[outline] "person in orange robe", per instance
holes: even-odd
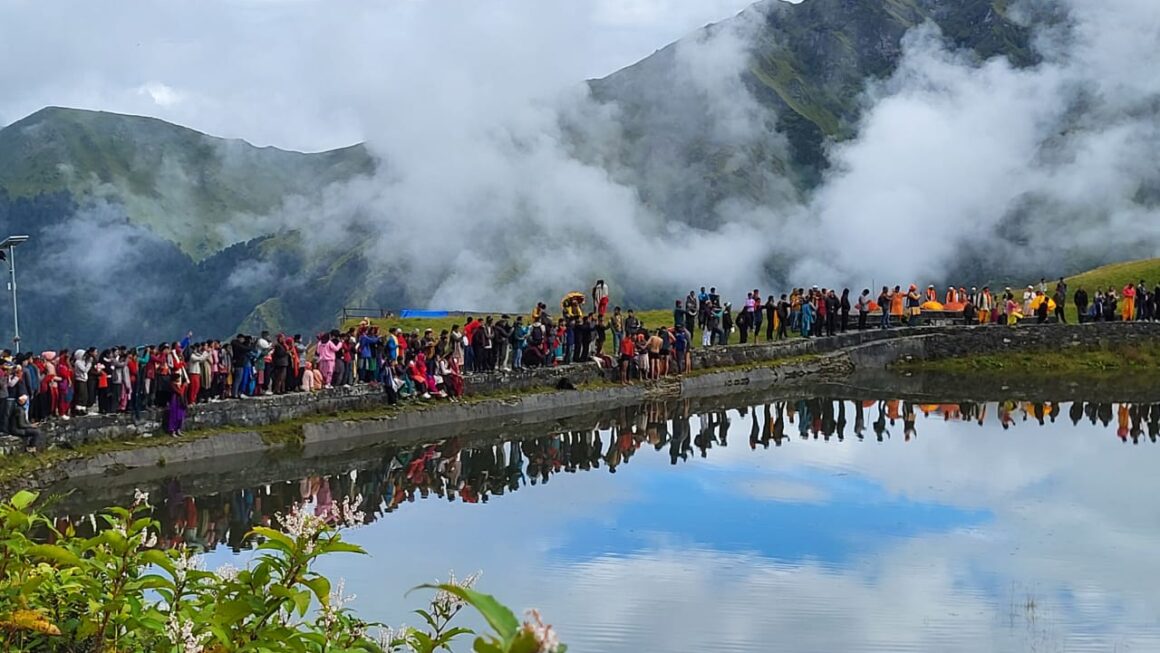
[[[984,287],[978,303],[978,322],[981,324],[989,324],[992,318],[992,311],[995,309],[994,300],[989,287]]]
[[[1117,417],[1117,435],[1121,440],[1126,442],[1129,432],[1129,404],[1122,403],[1118,406]]]
[[[890,311],[893,316],[899,317],[903,316],[904,302],[906,294],[902,292],[900,286],[895,286],[895,287],[891,295],[891,304]]]
[[[1123,288],[1122,295],[1122,318],[1125,322],[1134,320],[1136,314],[1135,305],[1136,289],[1130,282]]]

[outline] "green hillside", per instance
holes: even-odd
[[[216,227],[228,225],[248,216],[265,215],[278,208],[288,196],[314,194],[334,181],[372,172],[375,164],[362,145],[314,155],[253,146],[241,140],[220,139],[153,118],[49,107],[0,130],[0,187],[13,199],[63,191],[85,201],[103,199],[123,207],[126,216],[135,223],[148,226],[156,235],[172,242],[195,259],[202,259],[226,245]],[[245,234],[243,224],[233,229],[251,237],[262,234]]]
[[[1070,293],[1082,286],[1090,292],[1112,288],[1118,293],[1129,283],[1135,284],[1143,279],[1150,288],[1160,283],[1160,258],[1147,259],[1123,262],[1100,267],[1074,276],[1067,279]]]

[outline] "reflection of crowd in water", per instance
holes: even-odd
[[[543,437],[481,443],[455,437],[434,444],[386,449],[379,461],[346,473],[195,496],[184,492],[178,479],[150,492],[162,525],[162,544],[211,550],[224,545],[236,551],[246,548],[245,535],[253,526],[269,524],[296,504],[304,504],[318,515],[328,515],[344,498],[361,496],[367,523],[422,499],[437,498],[452,503],[483,503],[528,485],[547,484],[556,474],[605,469],[614,474],[644,448],[667,453],[672,466],[696,456],[707,457],[711,448],[728,446],[731,426],[748,430],[749,449],[777,447],[792,439],[845,441],[846,437],[883,442],[896,438],[909,442],[918,436],[918,419],[986,423],[989,416],[1006,430],[1025,423],[1043,425],[1056,422],[1064,413],[1072,423],[1115,424],[1119,439],[1138,443],[1145,436],[1155,443],[1160,432],[1160,404],[1024,402],[926,404],[900,400],[852,401],[821,398],[777,402],[731,411],[692,412],[689,400],[651,403],[610,413],[589,428],[556,432]],[[93,532],[100,520],[91,515],[71,520],[81,535]],[[62,528],[71,521],[62,517],[57,525]]]

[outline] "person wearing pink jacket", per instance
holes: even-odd
[[[342,344],[339,338],[339,333],[335,330],[328,334],[324,334],[320,336],[320,341],[317,347],[317,354],[319,362],[319,369],[321,373],[323,382],[323,387],[327,389],[331,387],[336,355],[342,348]]]

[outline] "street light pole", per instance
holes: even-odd
[[[27,235],[9,236],[0,243],[0,258],[5,258],[3,249],[7,248],[6,256],[9,268],[10,276],[9,287],[11,291],[12,297],[14,332],[13,342],[16,353],[20,353],[20,340],[18,309],[16,275],[16,271],[14,257],[14,250],[17,245],[27,241],[29,237]]]

